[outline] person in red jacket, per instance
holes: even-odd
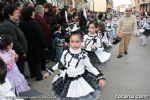
[[[47,50],[46,48],[43,52],[43,57],[41,58],[43,58],[41,62],[42,62],[42,63],[41,67],[42,65],[41,69],[43,70],[46,70],[45,63],[48,57],[46,56],[49,55],[48,52],[48,48],[51,36],[50,28],[46,21],[45,22],[44,15],[44,7],[41,5],[37,5],[35,8],[35,19],[39,24],[41,27],[44,34],[45,43],[47,46]]]

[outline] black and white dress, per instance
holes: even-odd
[[[93,65],[94,66],[97,68],[99,68],[101,63],[107,62],[110,58],[111,54],[107,52],[105,52],[103,47],[102,42],[98,35],[95,35],[93,36],[89,34],[85,35],[84,36],[83,44],[82,45],[84,49],[88,52],[88,57],[89,57],[91,62]],[[91,45],[95,45],[97,49],[96,50],[92,50],[91,47]]]
[[[110,52],[112,48],[112,44],[110,40],[109,41],[109,37],[107,33],[108,32],[99,32],[98,35],[101,40],[102,43],[104,48],[104,51]]]
[[[100,94],[100,88],[98,84],[98,80],[101,79],[105,79],[102,73],[101,74],[101,70],[97,70],[95,67],[94,68],[90,62],[86,52],[82,50],[80,48],[76,50],[69,48],[68,50],[64,50],[64,51],[60,60],[56,65],[51,68],[47,68],[50,73],[54,71],[55,70],[59,69],[61,70],[59,75],[56,75],[53,81],[52,86],[52,90],[53,90],[55,95],[57,98],[57,100],[97,100],[97,99]]]
[[[149,36],[150,34],[150,23],[148,23],[148,20],[144,19],[142,20],[140,20],[139,23],[139,31],[142,35],[147,36]]]
[[[113,21],[109,22],[111,21],[106,21],[105,23],[106,27],[105,25],[106,29],[106,30],[110,40],[114,37],[115,33],[114,32],[114,25]]]
[[[143,25],[142,29],[146,30],[143,32],[143,35],[148,36],[150,36],[150,24],[147,22],[146,21]]]

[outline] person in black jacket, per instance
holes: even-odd
[[[20,25],[20,27],[23,31],[27,39],[28,45],[27,56],[28,54],[27,59],[31,75],[32,79],[34,77],[36,77],[36,80],[42,80],[43,78],[43,76],[41,72],[41,61],[42,57],[41,59],[42,52],[46,47],[46,45],[44,39],[44,34],[41,27],[40,26],[38,22],[34,19],[33,20],[34,16],[34,9],[31,7],[26,8],[28,7],[24,8],[23,7],[22,16],[23,20],[21,21],[19,27]]]
[[[19,56],[19,58],[17,62],[17,65],[21,73],[24,75],[24,66],[25,68],[24,58],[26,57],[27,47],[27,42],[25,37],[23,33],[20,28],[16,25],[16,20],[17,22],[19,13],[16,6],[12,4],[5,6],[3,10],[3,15],[5,20],[2,22],[0,32],[2,34],[7,34],[12,36],[13,38],[14,47],[13,48]]]

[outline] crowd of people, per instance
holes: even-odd
[[[99,97],[100,89],[105,86],[105,77],[102,72],[103,67],[111,58],[111,50],[113,46],[120,42],[119,50],[119,54],[116,58],[121,58],[123,53],[128,54],[128,45],[132,35],[136,31],[136,27],[137,23],[135,17],[130,16],[131,12],[131,9],[126,9],[126,16],[120,19],[120,15],[112,11],[104,13],[97,13],[86,9],[82,9],[79,11],[69,5],[60,10],[58,7],[46,2],[34,4],[31,0],[23,3],[14,2],[16,3],[9,2],[5,3],[1,3],[0,12],[0,79],[0,99],[6,100],[4,99],[10,96],[14,97],[19,96],[20,93],[30,90],[30,86],[25,79],[30,78],[35,78],[37,82],[46,78],[56,70],[59,68],[60,72],[54,79],[52,85],[52,89],[54,93],[58,100],[95,100]],[[139,22],[139,27],[144,30],[142,33],[144,37],[143,45],[147,44],[147,38],[149,34],[150,27],[148,27],[149,23],[142,18]],[[46,68],[46,65],[50,60],[56,62],[56,65],[52,67]],[[27,61],[30,73],[30,77],[25,74],[25,63]],[[46,71],[46,74],[42,75],[42,71]]]

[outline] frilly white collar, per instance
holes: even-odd
[[[74,49],[70,47],[69,49],[72,54],[77,54],[81,53],[81,47],[77,49]]]

